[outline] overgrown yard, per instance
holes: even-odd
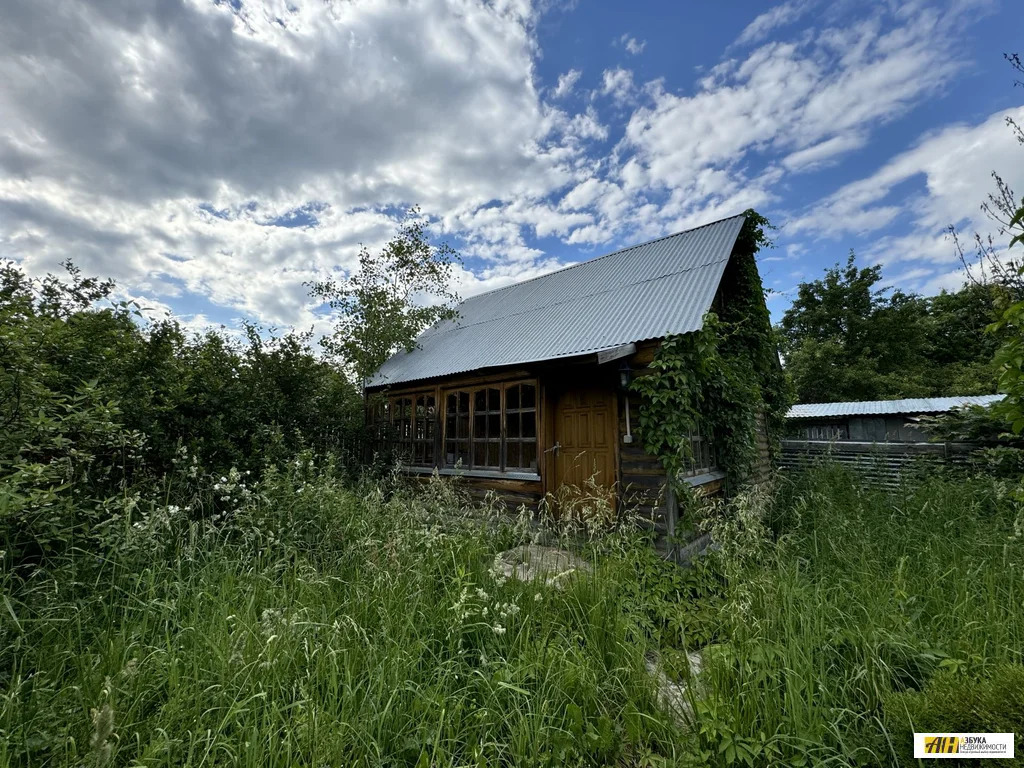
[[[837,469],[817,470],[713,512],[721,550],[686,572],[660,563],[637,531],[573,537],[595,572],[571,574],[560,588],[505,579],[493,569],[495,554],[537,535],[526,523],[467,506],[447,483],[410,491],[393,479],[343,483],[305,457],[247,489],[240,477],[214,478],[224,517],[197,521],[197,511],[128,497],[100,529],[101,548],[74,548],[39,568],[5,569],[0,646],[0,764],[7,765],[873,765],[910,764],[910,732],[914,730],[1024,731],[1024,566],[1017,508],[1002,486],[990,479],[931,479],[893,497],[863,490]],[[685,679],[685,650],[704,646],[705,670],[690,687],[696,716],[684,722],[660,703],[644,657],[659,650],[663,668]]]

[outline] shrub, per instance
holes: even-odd
[[[920,691],[909,691],[892,694],[884,701],[885,725],[889,730],[901,762],[908,765],[913,763],[912,737],[914,732],[1016,732],[1019,737],[1024,726],[1024,666],[1017,664],[997,665],[986,677],[972,678],[951,667],[939,673]],[[1014,764],[1024,766],[1024,757],[1021,753],[1021,743],[1018,739]]]

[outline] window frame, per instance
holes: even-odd
[[[696,477],[719,471],[719,454],[714,432],[707,427],[702,420],[698,420],[693,429],[689,432],[687,437],[690,449],[690,458],[685,476]]]
[[[465,471],[497,474],[504,476],[527,475],[539,477],[541,467],[539,448],[540,420],[540,392],[539,381],[535,378],[520,378],[512,380],[458,384],[454,383],[450,386],[440,388],[440,438],[442,448],[437,467],[447,469],[454,468],[462,458],[458,445],[464,442],[468,443],[468,450],[461,466]],[[449,396],[467,395],[469,404],[468,421],[468,437],[449,437]],[[520,419],[519,435],[510,439],[517,445],[519,455],[523,456],[523,445],[533,445],[533,466],[523,467],[521,458],[516,466],[510,466],[508,462],[508,427],[509,409]],[[485,436],[479,439],[476,434],[478,393],[496,389],[499,391],[499,409],[495,412],[489,401],[490,394],[484,394],[485,410],[478,413],[485,418]],[[508,390],[524,386],[533,387],[533,405],[524,409],[520,403],[518,408],[508,409]],[[498,464],[476,464],[477,445],[481,442],[488,444],[498,443]],[[533,415],[533,437],[523,437],[522,416],[525,412]],[[499,435],[497,439],[490,435],[489,417],[499,415]],[[456,445],[453,459],[449,461],[449,443]],[[485,463],[489,448],[485,448]]]
[[[372,434],[379,447],[394,449],[411,467],[424,468],[437,466],[438,405],[436,389],[420,389],[383,394],[370,406]],[[425,426],[420,437],[420,407],[428,415],[421,420]],[[425,460],[418,461],[421,454]],[[408,406],[408,414],[404,409]],[[433,410],[431,414],[431,400]]]

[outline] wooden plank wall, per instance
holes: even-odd
[[[757,418],[757,431],[756,436],[757,454],[750,478],[751,482],[765,482],[770,476],[772,468],[769,444],[770,437],[768,433],[767,423],[764,413],[760,412]]]
[[[636,434],[640,397],[634,394],[628,396],[624,393],[620,393],[618,428],[619,440],[619,464],[620,502],[622,509],[638,514],[656,533],[659,548],[668,548],[664,543],[673,526],[670,517],[671,500],[667,492],[667,475],[659,459],[646,453]],[[646,342],[638,345],[637,351],[629,360],[633,378],[648,375],[648,367],[658,346],[658,342]],[[629,444],[622,442],[622,436],[626,434],[626,403],[629,399],[630,418],[633,442]]]

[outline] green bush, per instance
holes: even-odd
[[[1015,732],[1017,737],[1015,765],[1024,765],[1024,754],[1021,754],[1024,722],[1024,666],[1017,664],[995,666],[985,678],[971,678],[953,668],[945,670],[934,677],[923,690],[897,693],[887,697],[884,707],[885,721],[901,761],[906,764],[913,764],[912,736],[914,732]]]
[[[69,264],[67,278],[30,279],[13,264],[0,265],[0,546],[9,560],[35,562],[92,533],[109,505],[132,489],[167,489],[163,479],[183,457],[210,475],[223,476],[233,467],[256,474],[306,448],[343,457],[353,471],[361,461],[362,407],[358,392],[344,376],[312,353],[308,333],[269,338],[259,328],[247,327],[244,343],[212,332],[190,336],[173,320],[149,322],[133,304],[109,301],[114,284],[84,277]],[[196,509],[214,511],[216,495]]]

